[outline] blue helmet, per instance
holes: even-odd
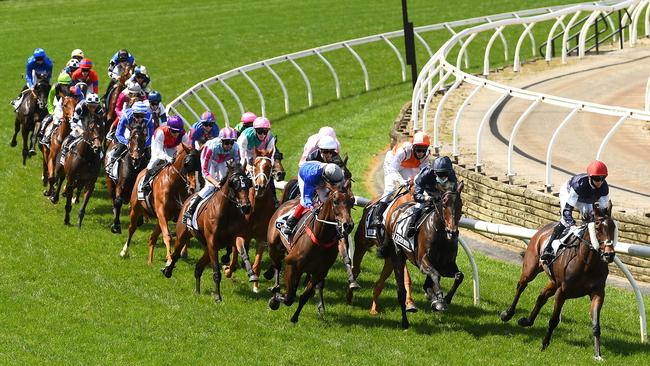
[[[448,172],[452,170],[453,169],[451,160],[449,157],[445,156],[440,156],[442,157],[438,157],[433,161],[432,165],[434,172],[440,172],[444,171]]]
[[[151,91],[148,95],[148,99],[150,102],[159,103],[160,103],[162,99],[161,94],[157,91]]]
[[[33,56],[36,58],[45,57],[46,55],[46,53],[44,49],[42,48],[36,48],[34,51]]]

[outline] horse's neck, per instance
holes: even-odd
[[[333,225],[329,224],[319,221],[320,220],[333,222],[335,219],[332,207],[332,205],[329,200],[322,206],[320,211],[313,220],[314,221],[312,231],[316,237],[322,237],[328,234],[332,235],[332,236],[336,235]]]

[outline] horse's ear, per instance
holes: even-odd
[[[464,187],[464,181],[461,181],[458,185],[456,191],[459,193],[461,193]]]
[[[349,158],[347,153],[345,153],[343,160],[343,164],[347,166],[348,158]]]
[[[608,205],[606,210],[607,216],[611,217],[612,209],[613,207],[612,202],[610,199],[608,202]]]

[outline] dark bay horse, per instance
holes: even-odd
[[[115,117],[115,109],[118,97],[125,87],[127,81],[131,76],[134,66],[135,65],[130,65],[125,67],[116,83],[114,85],[107,93],[105,100],[105,119],[108,123],[112,123]]]
[[[511,305],[500,314],[501,320],[508,321],[513,317],[518,300],[527,286],[537,275],[543,271],[548,275],[549,281],[538,297],[530,315],[519,320],[519,325],[525,327],[532,327],[541,307],[555,294],[555,303],[553,313],[549,321],[548,329],[542,343],[542,351],[548,347],[553,330],[559,324],[562,307],[567,299],[578,298],[589,294],[591,301],[590,311],[592,322],[592,335],[594,339],[594,352],[596,360],[601,360],[600,343],[600,313],[605,297],[605,286],[608,273],[608,264],[613,262],[615,255],[614,247],[618,239],[618,231],[616,223],[611,219],[611,212],[612,206],[610,201],[609,206],[603,209],[594,204],[594,222],[590,223],[590,228],[579,238],[574,235],[565,248],[560,250],[555,260],[548,266],[542,265],[539,259],[543,247],[557,223],[551,223],[539,229],[531,239],[525,252],[523,260],[522,272],[518,282],[514,299]]]
[[[339,241],[350,234],[354,226],[350,213],[354,203],[354,197],[351,193],[351,181],[347,180],[337,185],[325,183],[329,192],[327,198],[316,210],[304,215],[297,227],[290,245],[284,243],[278,230],[275,225],[276,219],[281,215],[286,213],[298,204],[298,200],[293,200],[283,203],[271,218],[268,229],[267,238],[269,245],[269,252],[273,262],[275,282],[273,289],[273,295],[269,301],[269,307],[273,310],[277,310],[282,302],[288,306],[293,304],[302,274],[307,274],[307,281],[304,291],[300,296],[298,306],[291,319],[292,323],[297,323],[299,315],[307,300],[314,295],[316,287],[320,284],[320,290],[330,268],[337,258]],[[279,276],[282,263],[285,262],[285,273],[286,295],[280,294]],[[320,294],[319,311],[324,311],[321,290]]]
[[[153,212],[149,211],[147,203],[142,200],[138,200],[138,189],[133,189],[130,200],[130,220],[127,240],[119,256],[124,258],[128,256],[128,252],[132,237],[143,217],[157,218],[158,224],[154,228],[149,240],[148,265],[153,262],[153,249],[156,242],[162,232],[166,249],[167,262],[171,262],[171,235],[168,228],[167,221],[177,219],[184,202],[196,190],[196,181],[194,173],[200,169],[198,157],[191,147],[181,143],[177,148],[176,157],[173,163],[164,167],[152,180],[151,201]],[[133,187],[138,187],[145,174],[144,169],[137,177]]]
[[[249,231],[248,238],[256,240],[256,252],[255,259],[252,269],[254,274],[253,281],[253,290],[256,294],[259,290],[259,278],[261,267],[262,256],[266,245],[268,226],[271,218],[275,212],[274,187],[271,180],[273,165],[272,161],[273,151],[269,150],[259,150],[255,147],[254,152],[254,168],[253,179],[254,189],[249,191],[249,199],[252,205],[251,212],[245,215],[246,223],[246,227]],[[237,251],[234,251],[229,265],[224,270],[225,277],[230,277],[237,263],[237,253],[245,253],[248,243],[241,247],[237,246]]]
[[[355,247],[353,257],[351,260],[351,271],[353,280],[356,281],[361,271],[361,263],[366,253],[372,248],[379,245],[379,241],[381,237],[381,233],[377,233],[375,238],[370,238],[366,236],[366,232],[367,222],[372,218],[368,216],[372,213],[371,209],[379,199],[379,197],[365,207],[357,230],[355,234],[354,241]],[[370,311],[372,315],[379,314],[378,299],[385,285],[385,282],[393,271],[393,266],[391,261],[385,261],[380,276],[373,286],[373,299]],[[390,207],[387,211],[387,218],[392,211],[404,203],[413,201],[413,195],[409,187],[403,187],[394,193],[395,202]],[[404,281],[406,293],[406,308],[408,312],[417,312],[417,307],[412,299],[411,290],[411,279],[406,265],[404,268]],[[348,305],[352,304],[355,288],[349,287],[346,293],[346,301]]]
[[[123,202],[129,202],[136,179],[138,175],[146,166],[150,158],[149,149],[145,147],[147,135],[147,129],[143,123],[131,126],[127,149],[122,156],[117,158],[114,164],[118,164],[117,180],[112,180],[110,172],[106,172],[107,189],[112,201],[113,215],[113,222],[110,229],[112,233],[121,233],[120,215]],[[110,155],[105,156],[105,166],[109,166]]]
[[[50,88],[50,85],[47,79],[47,75],[40,73],[36,75],[37,81],[34,85],[33,91],[25,90],[21,103],[15,113],[15,130],[10,143],[11,148],[17,146],[17,135],[21,131],[23,141],[22,158],[23,165],[26,165],[27,158],[35,154],[36,139],[37,139],[35,132],[39,130],[41,121],[47,116],[47,99]]]
[[[98,118],[92,113],[85,124],[86,128],[83,132],[81,137],[75,145],[71,146],[63,165],[57,164],[57,171],[58,183],[55,194],[51,198],[53,202],[57,202],[64,178],[67,182],[63,194],[66,198],[65,212],[66,211],[64,222],[66,225],[70,225],[70,213],[72,206],[72,201],[75,187],[79,192],[81,188],[85,188],[84,198],[78,213],[78,227],[81,227],[85,212],[86,207],[95,187],[95,183],[98,177],[101,165],[102,146],[104,135],[104,121]]]
[[[49,189],[44,190],[43,194],[48,197],[53,195],[57,178],[55,170],[60,157],[61,148],[64,140],[70,132],[70,126],[75,107],[77,103],[77,98],[69,96],[63,98],[63,115],[59,125],[55,127],[51,135],[49,144],[42,144],[41,149],[43,156],[43,182],[46,186],[49,182]]]
[[[197,214],[197,230],[191,229],[181,221],[190,200],[187,201],[180,213],[176,228],[177,236],[171,261],[162,270],[165,277],[170,278],[176,263],[180,256],[181,248],[186,246],[192,236],[196,237],[203,245],[204,253],[201,259],[197,262],[194,273],[196,282],[195,292],[200,294],[200,280],[206,265],[210,263],[216,288],[215,301],[218,303],[222,301],[220,290],[221,272],[218,256],[218,250],[235,242],[243,247],[244,240],[249,240],[247,223],[243,216],[251,212],[251,204],[249,198],[249,191],[251,187],[251,182],[238,162],[232,160],[227,163],[228,173],[221,183],[221,189],[216,190]],[[250,275],[252,270],[244,251],[242,255]]]
[[[403,329],[407,329],[409,325],[406,308],[406,291],[404,283],[404,267],[407,259],[422,271],[428,278],[424,288],[431,301],[431,308],[435,311],[446,311],[447,305],[451,302],[456,290],[464,278],[456,265],[458,226],[462,213],[462,204],[461,193],[465,183],[460,182],[455,189],[444,192],[439,203],[433,203],[433,212],[427,215],[415,236],[416,241],[414,251],[410,252],[394,244],[393,236],[400,222],[407,214],[414,203],[407,203],[397,207],[387,218],[385,239],[391,247],[395,248],[385,260],[392,262],[397,284],[397,295],[402,314],[401,324]],[[447,296],[443,296],[440,284],[440,276],[454,277],[455,280]]]

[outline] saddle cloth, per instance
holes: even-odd
[[[82,141],[82,137],[78,137],[71,141],[67,151],[68,154],[75,148],[78,143]],[[60,164],[63,165],[65,164],[65,160],[67,156],[68,155],[61,154],[60,159]]]
[[[212,197],[217,191],[216,188],[212,193],[205,198],[201,199],[196,209],[195,210],[191,219],[187,224],[188,227],[193,230],[198,231],[198,224],[197,220],[199,215],[209,201]],[[197,193],[196,193],[188,198],[188,200],[190,200],[197,195],[199,194]]]
[[[283,243],[288,251],[291,247],[292,243],[289,236],[286,235],[283,231],[283,229],[286,225],[287,219],[292,216],[295,210],[295,207],[284,214],[283,214],[278,217],[275,222],[275,226],[278,230],[280,234]],[[294,233],[297,232],[298,225],[294,229]]]
[[[553,241],[551,244],[555,256],[558,252],[568,244],[571,242],[574,237],[581,238],[588,226],[587,224],[583,224],[583,225],[576,227],[572,230],[566,229],[562,234],[560,238]],[[540,256],[542,253],[545,246],[540,246]]]
[[[403,212],[398,216],[395,228],[393,235],[393,241],[403,249],[409,252],[413,252],[415,249],[415,237],[418,235],[414,235],[410,237],[407,236],[408,229],[412,220],[413,214],[413,207],[409,207],[408,209]]]
[[[373,220],[374,214],[377,206],[375,203],[369,210],[365,218],[365,234],[366,238],[371,239],[377,239],[377,232],[376,228],[370,226]],[[384,211],[382,217],[382,222],[386,222],[387,214],[395,204],[397,200],[392,200]]]

